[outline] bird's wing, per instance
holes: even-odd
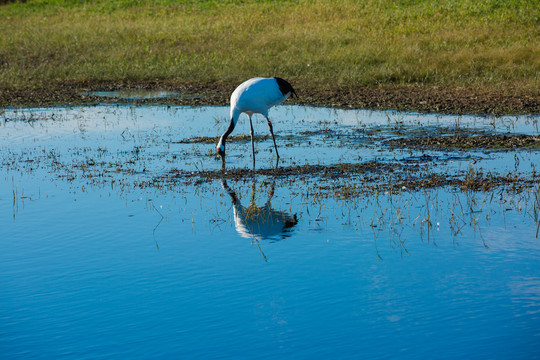
[[[285,100],[288,96],[284,96],[280,90],[276,80],[273,78],[255,78],[247,81],[240,85],[233,93],[231,97],[231,107],[235,107],[241,110],[242,112],[249,111],[257,113],[261,113],[267,116],[268,109],[273,106],[278,104]]]

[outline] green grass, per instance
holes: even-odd
[[[540,88],[540,7],[537,0],[430,1],[392,0],[342,1],[154,1],[144,0],[92,1],[30,0],[25,3],[9,3],[0,7],[0,87],[13,89],[53,86],[60,83],[123,81],[144,82],[158,80],[176,84],[199,83],[237,83],[252,76],[282,76],[303,87],[344,87],[412,84],[426,86],[466,86],[494,88],[507,86],[537,93]]]

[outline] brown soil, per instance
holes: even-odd
[[[485,173],[481,170],[470,169],[451,173],[447,172],[433,173],[426,170],[425,164],[382,163],[374,161],[357,164],[346,163],[335,165],[310,165],[251,170],[247,169],[233,169],[192,172],[175,170],[147,181],[141,181],[136,185],[141,187],[174,185],[185,182],[198,185],[212,180],[227,179],[238,181],[242,181],[258,176],[286,179],[296,182],[302,182],[311,179],[318,179],[317,183],[320,190],[342,197],[352,197],[383,190],[413,190],[435,188],[450,186],[460,188],[461,190],[486,191],[501,187],[513,191],[522,191],[528,188],[537,188],[540,183],[540,178],[534,173],[531,177],[515,173],[501,174]]]
[[[482,135],[478,136],[460,135],[456,136],[436,136],[414,137],[391,139],[383,142],[385,144],[394,147],[402,148],[427,149],[456,149],[461,150],[480,149],[503,150],[511,150],[527,148],[532,149],[540,149],[540,136],[528,135]]]
[[[376,87],[332,88],[322,89],[302,88],[298,86],[296,90],[300,100],[293,99],[295,103],[306,105],[360,108],[371,109],[388,109],[460,114],[481,114],[492,115],[515,114],[540,114],[540,93],[531,93],[509,88],[494,89],[431,87],[409,85],[389,85]],[[150,103],[157,103],[173,105],[227,105],[230,94],[234,88],[234,84],[215,83],[207,84],[180,84],[156,81],[156,82],[135,83],[125,82],[67,83],[55,84],[48,88],[20,89],[0,88],[0,107],[19,106],[79,105],[103,102],[127,102],[139,104]],[[173,90],[185,95],[173,98],[141,100],[110,99],[85,95],[89,90],[116,90],[119,89],[150,89]]]

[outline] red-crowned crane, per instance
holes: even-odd
[[[217,146],[217,153],[221,156],[222,162],[222,168],[225,168],[225,145],[227,138],[234,129],[241,113],[247,113],[250,123],[250,130],[253,158],[253,166],[255,169],[255,158],[252,119],[252,114],[257,113],[261,114],[266,118],[270,131],[276,152],[277,160],[279,160],[279,155],[273,131],[273,127],[268,115],[269,108],[282,102],[292,95],[298,97],[290,83],[280,77],[266,78],[257,77],[246,81],[237,87],[231,95],[230,106],[230,124],[228,128],[221,137]]]

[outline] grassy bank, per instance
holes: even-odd
[[[540,94],[540,9],[537,0],[509,1],[486,0],[482,1],[394,1],[388,0],[346,1],[135,1],[129,0],[84,2],[72,0],[29,1],[25,3],[10,3],[0,7],[0,89],[52,88],[66,84],[142,83],[157,81],[173,85],[200,84],[234,85],[251,76],[282,76],[303,89],[354,89],[360,87],[379,87],[414,86],[423,89],[442,87],[479,89],[499,92],[504,88],[516,95],[536,96]]]

